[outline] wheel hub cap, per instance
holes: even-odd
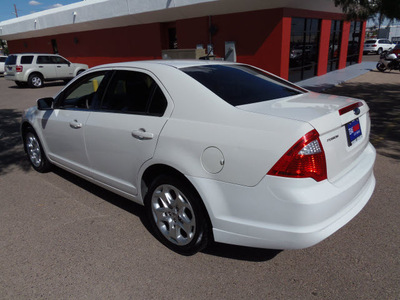
[[[40,146],[38,140],[33,135],[29,133],[27,136],[26,141],[26,149],[31,162],[35,167],[39,167],[41,163],[41,155]]]
[[[189,244],[193,240],[196,230],[195,215],[192,207],[182,192],[173,186],[169,185],[161,185],[153,193],[151,201],[151,206],[153,217],[160,232],[171,242],[177,245],[182,246]]]

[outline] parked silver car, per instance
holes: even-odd
[[[44,81],[63,80],[68,81],[82,72],[88,69],[88,65],[84,64],[72,63],[60,55],[52,54],[46,54],[26,53],[24,54],[15,54],[8,56],[5,62],[5,79],[14,81],[19,86],[23,86],[26,84],[33,88],[39,88],[43,86]]]

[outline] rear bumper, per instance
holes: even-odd
[[[23,74],[21,73],[10,74],[6,72],[4,78],[11,81],[17,81],[26,82],[27,80],[28,79],[24,78]]]
[[[218,242],[262,248],[279,249],[297,249],[312,246],[326,238],[342,227],[358,214],[371,197],[375,186],[375,178],[373,174],[373,168],[376,155],[375,150],[370,143],[358,161],[357,165],[339,180],[333,183],[326,180],[318,183],[311,179],[297,179],[266,176],[256,187],[248,187],[214,181],[209,179],[188,177],[199,192],[209,213],[213,228],[214,238]]]

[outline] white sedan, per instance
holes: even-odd
[[[152,227],[159,240],[174,251],[188,255],[201,250],[211,241],[269,249],[294,249],[312,246],[326,238],[350,221],[366,204],[372,195],[375,185],[373,170],[376,153],[369,141],[370,127],[369,107],[361,100],[310,92],[257,68],[248,65],[207,61],[161,61],[128,62],[95,67],[75,78],[53,98],[39,99],[36,106],[26,110],[22,120],[21,131],[26,153],[34,169],[40,172],[48,171],[52,165],[59,166],[103,187],[145,206]]]

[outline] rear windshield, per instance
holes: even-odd
[[[5,64],[8,65],[16,65],[17,56],[15,55],[11,55],[7,57]]]
[[[277,79],[252,67],[240,65],[209,65],[205,66],[198,66],[183,68],[181,70],[202,84],[221,98],[230,104],[236,106],[276,99],[300,94],[303,91],[293,85],[282,80]]]
[[[372,44],[376,43],[376,40],[368,40],[364,43],[367,44]]]

